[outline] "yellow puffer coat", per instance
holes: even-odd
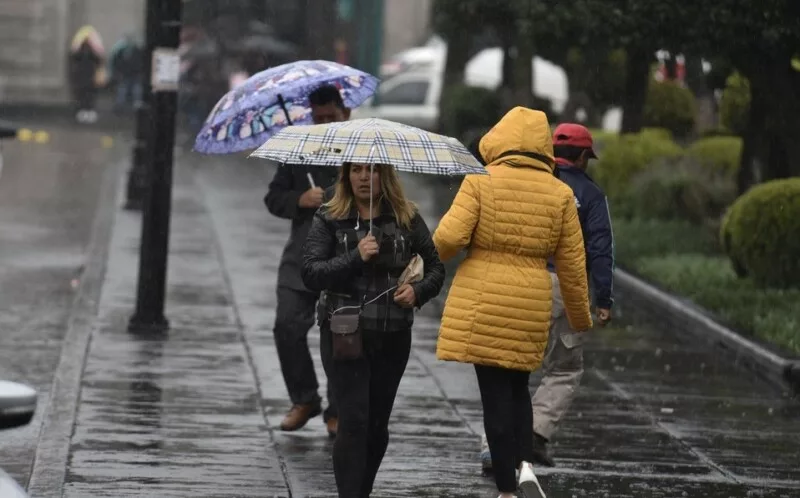
[[[442,260],[448,260],[464,248],[468,248],[467,257],[459,266],[447,298],[437,346],[438,359],[529,371],[537,369],[541,363],[547,342],[551,315],[551,279],[546,267],[548,258],[554,256],[567,315],[572,328],[581,332],[592,327],[582,232],[572,190],[553,176],[554,157],[549,125],[545,113],[517,106],[507,113],[480,141],[480,151],[487,164],[488,175],[467,175],[452,206],[440,222],[433,238]]]

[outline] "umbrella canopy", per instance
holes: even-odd
[[[77,52],[84,43],[88,43],[91,48],[99,57],[103,57],[105,54],[105,50],[101,36],[93,26],[85,25],[78,30],[74,36],[71,43],[71,52]]]
[[[310,106],[307,95],[317,88],[327,84],[336,86],[340,90],[346,108],[356,108],[374,93],[379,81],[376,77],[348,66],[324,60],[299,61],[274,67],[253,75],[241,85],[229,92],[219,101],[211,112],[196,139],[195,150],[205,153],[223,154],[253,149],[257,147],[281,128],[291,124],[308,124],[312,122]]]
[[[366,164],[388,164],[400,171],[441,175],[487,174],[485,169],[462,143],[453,138],[387,120],[369,118],[328,124],[288,127],[281,130],[250,155],[289,164],[324,166],[339,166],[346,162]]]

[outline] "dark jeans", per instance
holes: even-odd
[[[295,290],[287,287],[279,286],[277,290],[277,308],[274,335],[282,372],[286,386],[293,404],[321,404],[321,399],[318,393],[319,386],[307,339],[308,334],[315,321],[317,294]],[[325,337],[323,331],[321,354],[323,365],[326,375],[330,380],[330,339]],[[324,414],[325,420],[337,416],[336,399],[332,394],[332,389],[329,380],[327,396],[329,405]]]
[[[338,431],[333,450],[333,464],[339,498],[369,498],[379,468],[387,448],[389,439],[388,425],[397,391],[408,361],[411,345],[411,330],[400,332],[374,333],[364,332],[364,357],[358,360],[342,361],[333,361],[330,380],[333,386],[335,396],[338,401],[339,419]]]
[[[533,447],[532,410],[530,394],[528,388],[530,372],[475,365],[483,408],[484,426],[491,454],[493,471],[498,489],[501,493],[514,493],[518,489],[514,470],[524,461],[533,462]]]
[[[142,99],[142,86],[140,81],[136,78],[126,78],[120,80],[117,84],[117,90],[115,103],[115,107],[117,110],[121,110],[127,107],[132,108],[134,104]]]

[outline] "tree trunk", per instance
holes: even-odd
[[[631,49],[628,53],[625,87],[625,96],[623,100],[623,116],[621,129],[622,133],[636,133],[640,131],[643,125],[644,110],[650,75],[650,64],[652,60],[652,51],[636,49]]]
[[[443,114],[441,111],[441,103],[446,101],[447,96],[453,86],[463,84],[464,80],[465,67],[469,59],[472,39],[468,30],[460,30],[448,37],[443,73],[442,89],[439,101],[439,106],[440,110],[437,127],[438,131],[443,129]]]
[[[514,105],[514,70],[516,62],[517,51],[516,47],[512,45],[512,40],[506,36],[501,36],[501,47],[503,56],[501,70],[501,82],[498,90],[503,108],[503,113],[511,109]]]
[[[797,94],[797,88],[800,88],[800,73],[792,69],[788,63],[789,57],[778,57],[767,59],[762,57],[749,66],[744,66],[743,74],[750,80],[751,94],[750,113],[737,183],[740,193],[744,192],[756,182],[800,175],[800,98]]]
[[[514,101],[516,105],[528,107],[532,107],[533,103],[533,60],[534,54],[533,43],[529,36],[521,36],[517,45],[518,49],[517,56],[514,60],[513,75],[513,87]]]
[[[602,124],[602,118],[603,114],[599,108],[594,104],[589,96],[585,91],[579,90],[570,90],[570,97],[564,108],[560,117],[560,122],[573,122],[580,123],[590,128],[599,128]],[[579,119],[578,111],[582,109],[585,113],[585,117],[583,120]]]
[[[669,81],[673,81],[677,79],[677,62],[676,58],[674,54],[670,53],[670,55],[666,58],[664,62],[665,72],[665,80]]]
[[[760,91],[752,93],[748,123],[744,134],[741,161],[737,177],[737,189],[740,195],[746,192],[752,186],[759,182],[765,154],[765,149],[763,141],[763,133],[766,115],[763,100],[763,95]],[[755,88],[751,82],[751,89]]]

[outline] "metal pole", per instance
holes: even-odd
[[[136,310],[129,323],[129,331],[137,333],[164,332],[170,327],[164,315],[172,192],[173,155],[175,138],[175,121],[177,106],[177,91],[173,88],[152,88],[149,138],[152,145],[152,160],[148,162],[147,178],[148,182],[144,197]],[[157,18],[154,24],[153,37],[148,38],[147,53],[151,57],[155,49],[176,50],[179,46],[182,0],[148,0],[148,12],[153,11]],[[177,65],[171,65],[175,71],[167,71],[169,79],[176,84],[178,75]]]
[[[157,2],[148,1],[146,8],[145,35],[145,46],[142,52],[143,62],[141,99],[136,104],[136,134],[132,157],[132,164],[128,173],[126,193],[126,202],[123,209],[139,211],[142,209],[142,203],[147,184],[147,164],[152,160],[152,151],[147,147],[151,144],[149,139],[150,127],[151,95],[151,75],[152,67],[151,54],[159,29],[159,14]]]

